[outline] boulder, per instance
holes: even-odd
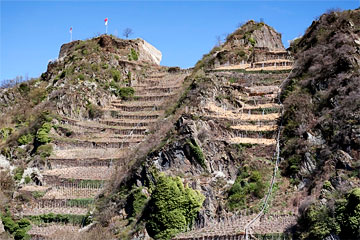
[[[5,231],[4,226],[1,220],[0,221],[0,234],[4,233]]]

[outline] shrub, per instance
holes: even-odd
[[[30,221],[37,224],[46,223],[53,223],[51,222],[63,223],[67,224],[68,223],[76,224],[80,225],[86,218],[86,216],[82,215],[64,214],[60,214],[48,213],[50,214],[45,214],[33,216],[30,216],[28,217]]]
[[[228,201],[227,206],[232,210],[245,208],[247,205],[247,200],[252,197],[260,198],[264,197],[265,191],[265,186],[262,175],[258,170],[254,170],[249,173],[248,167],[244,167],[237,177],[234,184],[230,189],[228,193]]]
[[[236,81],[236,79],[234,78],[230,78],[229,81],[231,83],[235,83]]]
[[[299,218],[295,236],[297,239],[321,240],[332,234],[336,234],[342,239],[359,239],[360,235],[360,188],[356,188],[348,192],[344,199],[340,199],[335,202],[335,208],[314,203],[304,210]]]
[[[251,37],[251,38],[248,39],[252,46],[255,46],[256,42],[256,40],[255,39]]]
[[[18,222],[17,220],[17,223],[20,228],[25,228],[31,225],[31,223],[28,219],[24,218],[22,220],[21,218]]]
[[[67,200],[66,205],[70,207],[81,207],[92,204],[94,201],[94,199],[92,198],[86,198],[82,199],[71,199]]]
[[[80,80],[84,80],[85,78],[84,74],[82,74],[80,73],[77,78]]]
[[[30,240],[30,235],[27,234],[28,229],[27,231],[27,229],[20,228],[16,230],[14,234],[14,240]]]
[[[40,157],[44,159],[50,156],[53,150],[53,146],[50,144],[44,144],[46,145],[42,145],[38,147],[36,152]]]
[[[16,224],[16,222],[9,216],[5,216],[1,218],[2,220],[2,222],[4,226],[5,231],[7,231],[12,234],[13,233],[19,228],[18,224]]]
[[[50,142],[51,140],[49,133],[52,127],[52,124],[48,122],[45,122],[38,130],[36,136],[36,140],[41,144],[45,144]]]
[[[30,88],[28,84],[26,83],[21,83],[19,86],[19,91],[24,94],[27,94],[30,90]]]
[[[0,131],[0,139],[4,140],[4,141],[11,135],[14,130],[15,129],[8,127],[10,128],[1,128]]]
[[[14,177],[15,181],[20,181],[22,178],[22,176],[24,172],[24,168],[20,167],[16,167],[18,168],[14,169]]]
[[[171,239],[177,233],[184,230],[193,224],[193,221],[201,207],[205,197],[200,193],[186,186],[184,186],[179,177],[169,177],[161,174],[158,179],[147,210],[148,212],[148,220],[146,224],[146,227],[151,237],[158,239]]]
[[[31,178],[28,176],[27,175],[24,179],[25,184],[27,184],[31,182]]]
[[[128,210],[128,215],[131,217],[135,217],[140,213],[141,213],[147,201],[147,197],[143,192],[143,188],[139,187],[134,187],[131,194],[129,196],[127,202],[131,204],[129,205]]]
[[[115,69],[111,69],[111,74],[113,78],[113,79],[115,82],[119,82],[121,78],[121,75],[119,71]]]
[[[19,137],[17,141],[19,145],[25,145],[31,143],[33,141],[34,137],[33,135],[29,133],[30,134],[26,134]]]
[[[131,48],[130,51],[129,57],[129,61],[133,61],[131,60],[137,61],[138,59],[138,53],[134,50],[136,49]]]
[[[97,106],[90,103],[86,106],[86,107],[88,111],[89,118],[93,119],[102,117],[103,113],[103,111],[98,107]]]
[[[32,191],[32,196],[36,199],[43,197],[45,194],[45,192],[39,191],[34,191],[33,193]]]
[[[116,94],[119,97],[124,100],[128,100],[128,99],[132,98],[135,92],[135,90],[131,87],[121,87],[123,88],[119,88]]]
[[[99,71],[99,66],[96,64],[92,64],[91,67],[91,69],[95,72]]]
[[[187,140],[187,144],[190,148],[191,155],[196,161],[198,163],[205,169],[206,167],[205,161],[205,157],[201,149],[194,140]]]
[[[108,64],[106,63],[104,63],[100,66],[104,69],[107,69],[108,68]]]

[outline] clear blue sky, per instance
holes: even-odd
[[[69,27],[73,27],[73,40],[90,38],[105,31],[104,22],[105,17],[109,18],[108,33],[121,36],[124,28],[129,27],[133,29],[134,33],[133,38],[141,37],[152,44],[162,52],[163,56],[162,65],[172,66],[191,67],[206,53],[214,46],[216,36],[230,33],[234,31],[239,23],[252,19],[257,20],[263,18],[266,23],[274,27],[278,32],[282,33],[284,46],[288,46],[288,41],[304,33],[305,29],[310,25],[315,17],[320,15],[330,8],[353,9],[359,7],[359,0],[325,1],[295,1],[291,0],[283,1],[178,1],[111,1],[107,2],[93,1],[6,1],[0,0],[1,14],[1,44],[0,81],[16,77],[18,75],[36,77],[45,71],[49,60],[57,58],[60,46],[70,40]]]

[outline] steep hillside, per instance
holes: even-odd
[[[171,68],[160,66],[161,53],[143,40],[123,40],[105,35],[85,41],[75,41],[62,46],[57,60],[49,63],[47,71],[38,79],[22,83],[11,88],[2,89],[0,95],[2,121],[1,126],[1,201],[2,218],[6,232],[10,233],[17,239],[27,238],[28,234],[34,237],[52,239],[66,236],[78,239],[88,239],[88,234],[73,235],[81,227],[92,222],[92,213],[94,206],[94,199],[111,178],[113,173],[125,171],[129,163],[126,158],[132,154],[140,143],[149,141],[150,137],[160,132],[156,124],[163,118],[166,109],[176,102],[182,88],[182,83],[187,73],[175,67]]]
[[[283,173],[291,178],[293,184],[297,186],[300,194],[302,215],[297,233],[299,238],[314,239],[323,239],[331,234],[338,235],[343,239],[356,239],[360,237],[359,190],[351,190],[360,186],[360,74],[360,10],[333,12],[322,16],[309,27],[304,36],[293,44],[292,49],[297,53],[294,67],[288,79],[283,85],[282,98],[284,105],[284,127],[282,135],[282,155],[284,159],[282,163]]]
[[[214,231],[216,224],[223,224],[222,231],[229,235],[244,234],[245,225],[250,222],[263,207],[263,201],[268,192],[273,175],[275,164],[274,154],[276,150],[277,120],[280,115],[281,106],[276,101],[280,83],[286,78],[291,68],[291,58],[283,48],[279,35],[267,25],[250,21],[228,38],[227,42],[207,55],[198,63],[190,77],[184,81],[188,87],[183,96],[173,110],[168,112],[169,118],[173,124],[160,144],[156,146],[145,156],[140,156],[128,175],[118,174],[117,181],[99,198],[98,219],[121,239],[138,237],[145,240],[148,236],[157,239],[168,239],[190,228],[196,228],[183,235],[178,235],[178,239],[189,239],[200,235],[209,237],[219,232]],[[273,207],[271,215],[257,219],[251,229],[254,234],[273,234],[281,235],[294,222],[296,211],[292,206],[281,208],[281,200],[271,199]],[[212,64],[219,56],[213,52],[221,52],[228,48],[231,53],[227,58],[237,50],[229,47],[236,42],[238,48],[248,49],[251,58],[247,59],[248,68],[244,68],[236,62],[230,65],[223,65],[220,69]],[[259,46],[251,45],[251,50],[247,42],[237,42],[236,37],[240,34],[252,36]],[[282,185],[278,182],[271,192],[280,187],[284,192],[288,183]],[[278,220],[270,223],[267,218],[275,216]],[[273,39],[268,44],[262,43],[263,39]],[[276,63],[289,62],[287,66]],[[266,55],[268,65],[263,64]],[[105,208],[107,212],[100,212]],[[191,189],[199,191],[194,193]]]

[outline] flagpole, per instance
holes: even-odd
[[[72,27],[70,27],[70,42],[72,42]]]
[[[106,33],[107,35],[108,26],[106,23]]]

